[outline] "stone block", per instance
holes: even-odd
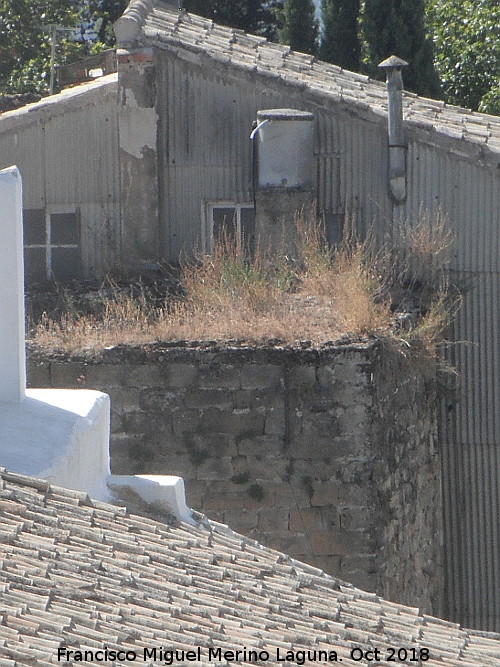
[[[133,364],[127,365],[124,369],[124,384],[128,387],[160,387],[164,386],[164,382],[160,372],[160,368],[158,364],[153,364],[149,363],[144,365],[138,364]]]
[[[121,415],[119,412],[117,412],[112,408],[110,412],[110,434],[118,433],[122,433],[124,430]]]
[[[176,475],[182,477],[186,483],[192,480],[196,479],[196,467],[190,460],[187,454],[167,453],[168,454],[159,453],[151,464],[152,468],[154,465],[154,470],[151,470],[151,474],[165,474]]]
[[[238,453],[236,442],[234,436],[226,433],[217,433],[213,434],[204,434],[200,436],[200,440],[204,443],[205,448],[210,455],[217,456],[226,456],[235,457]]]
[[[116,412],[121,413],[133,412],[139,410],[139,404],[140,390],[137,388],[110,387],[108,394],[110,395],[112,407]]]
[[[281,439],[275,437],[275,436],[261,435],[260,436],[246,437],[237,441],[237,448],[240,455],[251,456],[271,457],[274,455],[279,455],[282,450],[282,444]]]
[[[283,387],[283,370],[282,366],[270,364],[245,364],[241,370],[241,385],[242,389],[266,389],[270,388],[277,389]]]
[[[329,412],[324,412],[322,413],[304,414],[301,436],[304,438],[319,439],[326,439],[331,440],[332,438],[339,437],[343,432],[339,420],[336,415]]]
[[[126,433],[135,434],[154,434],[159,432],[172,433],[172,424],[170,420],[165,418],[159,419],[155,419],[145,412],[139,411],[137,412],[130,412],[122,414],[123,429]]]
[[[209,408],[201,414],[200,423],[200,432],[205,433],[228,433],[233,435],[237,438],[258,436],[264,434],[264,415],[249,411],[244,412],[220,410],[216,408]]]
[[[256,528],[259,520],[258,513],[244,508],[239,509],[229,509],[223,513],[223,522],[235,531],[248,535],[250,531]]]
[[[310,504],[314,507],[331,506],[337,505],[340,501],[340,490],[339,485],[331,482],[321,482],[317,483],[314,483],[314,492],[310,500]]]
[[[216,364],[200,365],[198,379],[198,384],[200,388],[237,389],[241,389],[240,367],[232,364],[220,364]]]
[[[264,434],[271,436],[279,436],[284,437],[287,429],[285,410],[285,406],[283,402],[278,403],[280,404],[268,406],[266,409],[264,427]]]
[[[132,474],[132,468],[133,462],[131,458],[131,453],[136,449],[138,441],[138,436],[125,433],[116,433],[112,435],[110,442],[110,452],[111,470],[112,474]]]
[[[186,500],[188,506],[199,511],[209,490],[209,482],[195,479],[185,480]]]
[[[200,427],[201,417],[201,413],[194,410],[186,410],[173,412],[170,416],[170,420],[174,436],[181,440],[190,436],[187,434],[197,433],[201,433]]]
[[[369,553],[369,541],[364,533],[331,528],[330,530],[314,531],[309,531],[309,538],[315,555],[337,555],[344,556],[350,554]]]
[[[180,362],[170,362],[166,363],[162,363],[159,368],[159,372],[165,386],[173,388],[183,388],[195,386],[199,375],[199,369],[197,364]]]
[[[83,363],[77,362],[51,362],[51,386],[59,388],[84,388],[98,389],[102,391],[101,387],[105,386],[109,387],[112,383],[108,377],[108,383],[94,383],[88,381],[88,368]]]
[[[379,556],[374,553],[359,554],[354,553],[343,556],[341,560],[341,573],[345,574],[346,572],[361,571],[372,575],[380,569]]]
[[[294,391],[299,392],[304,389],[309,390],[316,385],[317,381],[316,372],[316,367],[313,365],[300,364],[300,363],[289,368],[288,377],[289,385]]]
[[[343,529],[348,530],[370,530],[374,524],[374,513],[369,508],[353,507],[342,507],[340,510],[340,524]]]
[[[318,369],[318,381],[323,386],[342,387],[343,391],[344,385],[363,386],[370,386],[370,371],[371,365],[359,364],[357,360],[351,361],[347,358],[342,361],[338,361],[333,364],[327,364]]]
[[[312,490],[310,487],[310,481],[308,477],[300,478],[294,475],[288,482],[279,486],[278,491],[279,504],[283,506],[286,502],[290,507],[303,508],[307,508],[311,506],[311,500]]]
[[[332,529],[336,529],[342,527],[341,521],[340,510],[337,505],[329,505],[316,508],[321,514],[322,529],[328,531]]]
[[[333,458],[333,436],[329,437],[321,436],[312,429],[308,429],[307,435],[298,435],[294,436],[290,439],[290,443],[287,452],[291,457],[301,459],[311,459],[315,461],[329,459]]]
[[[27,364],[27,387],[40,388],[51,387],[51,365],[49,361],[37,363],[32,361]]]
[[[247,466],[252,480],[259,481],[265,480],[280,483],[286,475],[287,461],[282,458],[275,458],[271,456],[260,458],[249,456],[247,458]]]
[[[140,391],[139,405],[142,410],[155,413],[178,410],[183,406],[182,397],[179,393],[162,388],[147,388]]]
[[[292,507],[290,510],[289,519],[289,527],[292,532],[306,532],[310,530],[319,530],[323,528],[322,516],[320,510],[317,508],[308,508],[306,507],[301,509]]]
[[[263,482],[253,483],[247,486],[241,494],[241,497],[244,498],[244,505],[247,509],[254,510],[262,508],[276,507],[277,489],[277,485],[271,482]]]
[[[217,510],[223,512],[225,512],[229,510],[242,511],[245,504],[245,500],[243,495],[238,493],[223,493],[213,494],[209,492],[205,496],[202,501],[200,509],[204,512],[211,510]]]
[[[377,481],[375,478],[375,464],[372,458],[348,458],[346,457],[340,466],[340,460],[335,475],[335,479],[345,487],[348,485],[358,487],[362,487],[366,490],[372,487]]]
[[[202,480],[229,480],[235,474],[229,457],[215,458],[211,457],[204,462],[197,466],[196,478]]]
[[[226,389],[210,388],[212,389],[189,389],[184,396],[184,403],[188,409],[204,410],[208,408],[217,408],[221,410],[232,410],[234,406],[234,392]]]
[[[258,539],[269,548],[275,549],[294,557],[312,552],[308,541],[306,537],[303,533],[293,533],[287,530],[282,531],[258,533]]]
[[[337,409],[336,419],[338,420],[338,432],[334,435],[344,435],[344,437],[348,434],[352,437],[362,438],[370,432],[372,421],[372,416],[368,409],[363,405],[351,405],[350,407]]]
[[[289,522],[289,516],[290,514],[288,508],[263,508],[259,510],[258,523],[258,528],[259,532],[265,533],[273,531],[286,531],[290,530]],[[304,531],[302,529],[297,532]]]
[[[248,408],[254,410],[264,409],[266,412],[275,408],[283,408],[284,402],[284,393],[276,388],[266,388],[268,389],[248,390],[241,390],[233,392],[235,404],[235,408]]]
[[[337,469],[335,458],[329,457],[318,458],[318,460],[297,458],[292,459],[293,471],[294,476],[298,479],[305,477],[308,477],[316,481],[328,481]]]

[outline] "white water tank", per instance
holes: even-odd
[[[258,187],[313,188],[315,181],[314,148],[314,115],[309,112],[292,109],[270,109],[257,111],[257,130],[254,137],[258,147]]]

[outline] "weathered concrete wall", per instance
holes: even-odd
[[[440,468],[435,446],[435,393],[398,353],[384,351],[376,344],[314,350],[162,347],[136,348],[119,347],[91,356],[46,359],[31,355],[30,382],[36,386],[89,387],[105,390],[112,397],[112,471],[118,474],[148,473],[181,475],[185,479],[189,505],[245,534],[365,588],[434,613],[439,612],[442,581]]]
[[[255,193],[255,231],[256,247],[265,252],[275,252],[277,247],[288,250],[296,247],[297,239],[297,232],[296,221],[298,216],[309,217],[315,210],[314,204],[317,194],[316,189],[290,188],[272,188],[258,188]]]
[[[158,188],[157,163],[157,124],[155,74],[154,58],[152,49],[141,48],[128,50],[119,49],[117,53],[119,80],[118,101],[120,170],[122,194],[122,204],[123,264],[125,268],[137,270],[144,260],[159,259]]]

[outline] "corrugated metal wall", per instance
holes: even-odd
[[[273,81],[268,86],[243,75],[238,79],[216,74],[214,69],[187,64],[172,56],[160,57],[160,138],[160,153],[165,181],[161,208],[165,247],[174,261],[181,250],[190,250],[201,241],[203,200],[220,199],[251,202],[251,148],[248,136],[258,109],[288,106],[315,112],[317,118],[318,202],[332,228],[330,236],[335,237],[345,215],[352,216],[361,232],[374,225],[380,237],[390,233],[394,219],[416,220],[424,210],[444,213],[455,233],[456,243],[452,269],[455,276],[471,287],[455,326],[455,344],[450,351],[451,361],[456,364],[459,380],[456,396],[444,404],[440,424],[444,479],[444,507],[446,576],[445,587],[445,612],[448,617],[470,627],[500,631],[500,378],[497,367],[500,360],[500,233],[500,176],[485,167],[411,136],[408,151],[408,197],[405,204],[394,209],[387,196],[387,142],[385,124],[349,113],[343,105],[327,105]]]
[[[378,167],[384,163],[386,151],[385,131],[380,123],[370,123],[350,115],[346,110],[328,110],[289,87],[274,84],[267,87],[243,78],[236,80],[217,75],[213,69],[193,67],[175,58],[159,56],[159,80],[162,84],[159,92],[159,154],[161,177],[161,221],[164,247],[169,261],[177,261],[180,252],[190,252],[201,245],[203,201],[226,200],[244,203],[253,201],[252,172],[252,146],[249,136],[258,110],[282,107],[290,107],[313,111],[317,116],[318,202],[322,211],[338,225],[345,213],[355,216],[363,223],[390,218],[392,209],[388,199],[384,171]],[[374,168],[366,170],[366,164],[373,164]]]
[[[56,105],[52,105],[50,113],[32,112],[32,119],[19,116],[14,127],[4,131],[0,122],[0,167],[17,164],[23,177],[25,208],[42,208],[61,207],[80,211],[82,260],[86,277],[99,276],[113,266],[119,255],[120,239],[120,197],[118,151],[118,124],[115,85],[103,89],[101,95],[93,95],[79,105],[67,104],[63,99]]]
[[[445,401],[440,422],[443,463],[446,587],[445,614],[462,625],[500,632],[500,373],[500,177],[494,171],[440,149],[412,142],[408,152],[408,200],[403,214],[413,217],[420,207],[432,211],[441,210],[447,218],[456,238],[450,275],[468,290],[454,326],[454,343],[447,352],[458,372],[456,391]]]

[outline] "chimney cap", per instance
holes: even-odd
[[[380,63],[377,67],[386,69],[395,68],[400,70],[404,67],[408,66],[409,63],[402,59],[394,55],[392,55]]]

